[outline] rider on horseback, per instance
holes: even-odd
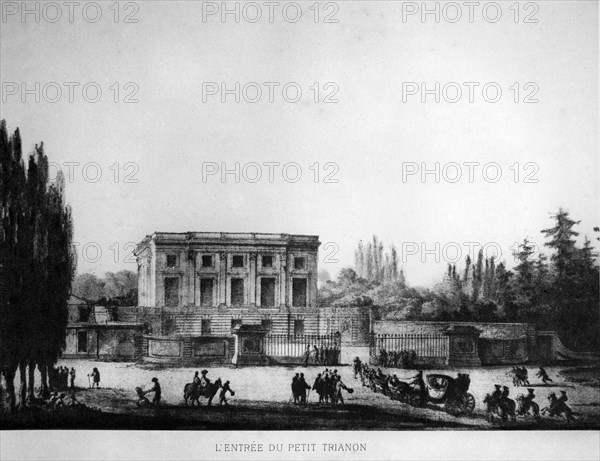
[[[495,390],[491,395],[491,399],[492,403],[497,404],[499,403],[502,397],[502,394],[501,387],[499,384],[495,384]]]
[[[527,407],[529,407],[535,397],[533,388],[528,388],[527,391],[528,391],[528,395],[524,397],[524,401],[527,405]]]
[[[524,416],[528,414],[531,410],[534,417],[538,417],[539,413],[539,408],[537,404],[533,401],[535,397],[534,393],[534,389],[528,387],[528,393],[525,397],[521,393],[516,400],[520,403],[519,404],[518,414]]]
[[[507,386],[502,386],[503,390],[501,391],[501,386],[496,383],[493,394],[487,396],[484,402],[488,402],[488,414],[492,419],[495,413],[496,414],[501,417],[504,422],[508,417],[515,418],[515,402],[509,398],[509,390]]]
[[[202,376],[199,381],[199,383],[200,387],[205,388],[211,383],[210,379],[206,376],[208,372],[205,368],[201,373],[203,375]]]
[[[574,420],[573,412],[571,408],[566,404],[567,399],[566,391],[561,390],[561,397],[557,398],[554,392],[549,395],[548,399],[550,403],[549,407],[543,408],[542,413],[549,412],[549,416],[559,416],[564,415],[569,423]]]

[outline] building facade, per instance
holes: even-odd
[[[548,361],[569,358],[588,358],[565,349],[554,332],[537,332],[534,325],[521,324],[457,322],[414,322],[373,319],[373,307],[317,307],[318,236],[281,234],[202,232],[172,233],[155,232],[144,239],[135,249],[138,265],[138,306],[100,306],[74,297],[69,306],[69,319],[64,357],[69,358],[90,358],[110,360],[138,360],[175,364],[238,364],[242,363],[269,364],[303,363],[307,349],[333,352],[337,362],[350,363],[355,356],[366,362],[379,363],[384,353],[415,352],[417,365],[464,366],[522,363],[540,358]]]
[[[173,320],[166,334],[190,335],[195,337],[230,336],[235,328],[244,325],[260,325],[270,333],[303,335],[318,333],[317,293],[318,251],[320,243],[317,236],[284,234],[204,232],[172,233],[155,232],[144,239],[135,250],[138,266],[138,307],[173,315]]]

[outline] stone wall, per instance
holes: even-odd
[[[140,333],[140,329],[136,327],[124,328],[120,327],[116,328],[105,327],[95,328],[91,326],[85,327],[71,327],[67,328],[66,345],[62,355],[63,358],[86,358],[106,360],[134,360],[136,357],[136,351],[135,344],[136,338]],[[87,347],[85,351],[80,351],[78,347],[80,338],[79,334],[84,334],[87,338]]]
[[[198,338],[184,337],[179,337],[143,336],[142,340],[143,360],[152,363],[170,363],[184,365],[219,364],[230,364],[232,356],[232,342],[233,338],[213,337]]]
[[[536,358],[536,331],[534,325],[522,323],[491,323],[469,322],[417,322],[384,320],[373,322],[373,330],[375,334],[433,334],[442,332],[450,325],[468,326],[476,328],[481,331],[478,343],[478,354],[483,365],[522,363]]]

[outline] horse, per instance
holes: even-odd
[[[557,416],[559,417],[564,415],[568,423],[572,423],[575,419],[573,415],[573,412],[569,406],[565,402],[559,401],[555,394],[551,394],[548,398],[550,402],[549,406],[542,409],[542,414],[550,413],[549,414],[550,417]]]
[[[382,377],[377,376],[374,380],[372,389],[376,392],[381,393],[387,396],[389,393],[388,382],[389,384],[389,376],[384,376]]]
[[[528,372],[525,367],[519,368],[521,367],[513,367],[513,369],[507,372],[506,376],[512,377],[514,387],[529,386],[530,384],[528,380]]]
[[[190,400],[190,404],[192,407],[195,401],[199,407],[200,405],[199,397],[203,397],[208,398],[207,406],[211,406],[214,397],[218,391],[222,386],[222,382],[219,377],[214,383],[209,383],[203,387],[199,385],[195,385],[194,383],[188,383],[185,385],[183,394],[184,400],[186,407],[188,404],[188,400]]]
[[[506,398],[507,399],[496,400],[488,393],[485,397],[483,401],[487,406],[486,409],[486,416],[489,421],[492,422],[494,421],[494,415],[499,416],[505,422],[509,416],[512,420],[516,420],[516,405],[514,400]]]
[[[540,413],[539,405],[535,402],[529,401],[525,398],[523,394],[519,394],[516,400],[518,405],[517,410],[517,415],[522,416],[527,416],[529,415],[539,419]]]

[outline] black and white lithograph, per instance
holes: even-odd
[[[0,1],[0,458],[15,459],[599,459],[600,359],[598,128],[598,1],[325,1],[165,1]]]

